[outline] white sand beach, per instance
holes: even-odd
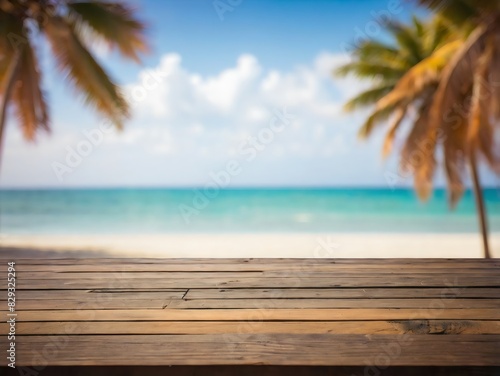
[[[56,236],[52,235],[28,236],[0,235],[0,256],[27,257],[42,257],[49,254],[53,257],[60,255],[66,257],[124,257],[209,258],[274,258],[391,258],[482,258],[481,240],[479,234],[372,234],[324,234],[302,233],[293,234],[281,233],[259,233],[199,234],[129,235],[73,235]],[[500,233],[492,233],[490,238],[493,257],[500,257]]]

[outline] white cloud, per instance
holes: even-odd
[[[217,108],[228,112],[240,98],[245,89],[252,84],[259,75],[260,69],[256,58],[251,55],[242,55],[238,60],[236,67],[222,71],[217,77],[210,77],[205,80],[200,80],[194,86],[195,91],[204,99]],[[196,82],[195,79],[190,82]]]
[[[140,73],[136,82],[128,85],[128,89],[143,87],[151,76],[160,76],[159,84],[136,98],[135,109],[136,123],[143,127],[153,124],[168,127],[176,144],[180,146],[176,151],[190,153],[194,148],[210,155],[232,155],[236,146],[243,140],[251,136],[260,129],[267,126],[273,115],[273,110],[286,108],[297,117],[288,132],[284,132],[275,142],[280,143],[279,156],[284,153],[301,155],[314,153],[321,154],[321,147],[311,147],[311,143],[324,143],[338,132],[334,125],[345,120],[340,107],[345,98],[346,86],[330,77],[333,68],[347,59],[344,55],[320,53],[310,64],[296,67],[289,71],[267,70],[262,68],[257,58],[249,54],[240,55],[234,65],[209,76],[190,71],[182,65],[182,58],[177,54],[167,54],[162,57],[158,66]],[[350,92],[361,85],[352,82],[348,85]]]
[[[264,69],[254,55],[244,54],[237,58],[234,65],[211,75],[189,70],[184,66],[180,55],[173,53],[164,55],[157,66],[142,70],[125,88],[132,105],[134,117],[123,132],[106,134],[103,143],[73,172],[70,180],[75,183],[104,184],[110,179],[119,177],[134,182],[150,173],[152,182],[162,182],[166,184],[200,184],[199,179],[231,158],[237,157],[240,144],[268,126],[274,111],[285,109],[295,117],[283,132],[277,133],[272,141],[259,155],[258,160],[241,182],[252,182],[259,170],[266,176],[275,176],[271,169],[290,169],[283,166],[299,159],[313,161],[328,158],[344,158],[356,143],[356,125],[342,113],[341,107],[346,98],[364,87],[356,79],[336,80],[332,78],[332,69],[347,60],[346,56],[324,52],[308,63],[289,70]],[[16,132],[8,136],[5,161],[15,160],[16,166],[3,171],[4,183],[14,185],[20,174],[28,177],[36,167],[47,175],[36,173],[41,185],[58,184],[50,167],[54,161],[64,162],[67,146],[75,147],[84,138],[78,128],[90,130],[94,127],[88,123],[69,126],[57,123],[57,130],[41,149],[27,147]],[[114,175],[110,178],[106,172],[113,168]],[[254,184],[264,184],[255,180]],[[343,161],[338,160],[340,168]],[[157,173],[166,169],[164,174]]]

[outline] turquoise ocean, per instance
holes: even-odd
[[[74,189],[70,190],[0,190],[0,235],[6,235],[135,234],[201,233],[295,232],[374,233],[460,233],[476,232],[478,228],[473,195],[469,190],[453,212],[448,207],[445,190],[436,190],[428,202],[420,202],[411,189],[229,189],[219,191],[217,195],[208,199],[199,199],[203,191],[192,189]],[[500,189],[487,189],[484,194],[488,211],[491,232],[500,231]]]

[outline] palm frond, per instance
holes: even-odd
[[[471,107],[469,113],[469,122],[467,139],[470,147],[477,148],[485,158],[490,167],[497,173],[500,173],[500,155],[495,140],[495,132],[493,119],[495,106],[498,106],[497,102],[500,98],[494,94],[495,87],[495,83],[491,78],[494,73],[498,70],[498,65],[496,65],[495,55],[499,54],[496,41],[500,38],[498,34],[490,35],[488,39],[485,51],[478,61],[478,65],[474,77],[473,93]]]
[[[423,53],[422,46],[416,32],[409,27],[405,25],[398,23],[393,22],[388,24],[388,27],[394,37],[397,41],[401,53],[406,55],[405,57],[409,62],[412,65],[419,62],[423,57],[424,59]]]
[[[385,97],[381,98],[377,105],[380,109],[391,104],[397,103],[404,99],[411,101],[418,97],[420,94],[430,86],[435,85],[439,82],[440,73],[451,57],[459,48],[462,42],[458,40],[449,43],[443,46],[429,56],[418,63],[405,73],[397,83],[392,91],[388,93]]]
[[[426,54],[431,54],[443,45],[457,39],[458,31],[455,25],[446,20],[444,17],[438,15],[432,20],[425,39],[424,41],[425,43]]]
[[[471,107],[469,113],[468,140],[471,144],[476,144],[481,126],[488,122],[489,112],[487,97],[489,95],[488,90],[489,69],[493,57],[494,47],[492,39],[489,35],[484,52],[478,59],[476,68],[474,72],[473,81]],[[499,69],[496,66],[495,69]]]
[[[417,38],[422,39],[423,39],[426,33],[426,25],[414,15],[412,17],[412,22],[414,31]]]
[[[419,0],[420,3],[426,5],[432,9],[436,12],[442,15],[448,19],[453,23],[457,25],[462,25],[470,21],[471,17],[479,17],[478,7],[472,5],[469,1],[465,0]],[[486,1],[492,2],[491,0]]]
[[[20,46],[16,42],[25,40],[19,36],[23,35],[23,25],[21,20],[13,15],[0,10],[0,82],[4,81],[5,76],[9,69],[14,53],[14,49]]]
[[[358,137],[361,139],[365,139],[370,136],[375,126],[388,119],[393,112],[395,107],[389,107],[379,110],[374,110],[371,115],[367,118],[360,128],[358,132]]]
[[[394,85],[393,83],[384,83],[379,86],[376,86],[365,91],[352,98],[347,102],[345,103],[344,108],[345,111],[353,111],[363,107],[369,106],[374,104],[388,93],[393,89]]]
[[[453,112],[455,107],[463,103],[463,94],[471,90],[473,81],[473,76],[477,66],[478,61],[484,50],[487,37],[491,31],[492,25],[488,26],[481,26],[476,29],[456,53],[443,70],[441,78],[435,95],[435,99],[431,111],[431,122],[445,126],[443,114]]]
[[[467,114],[470,107],[470,100],[472,96],[472,89],[470,88],[455,99],[458,101],[453,111],[443,114],[443,121],[435,123],[431,121],[433,115],[434,105],[431,105],[429,123],[440,135],[443,151],[443,159],[448,191],[448,200],[451,207],[455,207],[457,203],[463,195],[466,171],[468,143],[467,145],[468,121]]]
[[[396,110],[392,124],[390,126],[385,138],[383,147],[382,152],[383,157],[387,157],[390,153],[392,149],[395,136],[400,125],[405,117],[407,111],[407,107],[400,107]]]
[[[489,79],[489,88],[491,92],[491,95],[489,99],[489,107],[492,117],[496,120],[500,120],[500,69],[497,68],[500,67],[500,48],[495,48],[493,52],[492,61],[490,66]],[[500,33],[495,33],[493,42],[495,46],[500,46]]]
[[[21,124],[23,133],[26,139],[33,140],[39,130],[49,131],[49,119],[47,102],[41,88],[41,76],[36,56],[31,44],[28,44],[23,47],[16,76],[16,83],[13,90],[12,101]]]
[[[466,162],[467,158],[466,153],[466,141],[467,127],[465,120],[452,132],[448,132],[446,139],[443,144],[444,148],[444,155],[445,169],[447,181],[449,203],[451,207],[455,207],[463,194],[464,190],[464,177],[466,169]]]
[[[481,154],[484,158],[489,166],[497,175],[500,174],[500,147],[499,142],[495,140],[495,129],[492,123],[488,122],[483,124],[480,129],[478,137],[478,142],[477,147]]]
[[[393,66],[387,65],[381,65],[377,63],[366,61],[354,61],[339,67],[335,70],[335,74],[342,77],[351,74],[358,77],[363,78],[391,80],[394,80],[400,77],[405,71],[402,69]]]
[[[148,48],[144,35],[146,27],[143,23],[137,20],[133,15],[134,10],[125,4],[112,2],[94,1],[88,2],[68,2],[69,14],[77,26],[77,30],[89,28],[96,34],[101,37],[113,47],[117,48],[125,57],[130,58],[138,62],[140,61],[139,54],[147,52]]]
[[[388,65],[392,67],[397,67],[400,69],[408,68],[406,60],[401,55],[396,47],[374,40],[366,40],[357,47],[353,52],[353,54],[357,60],[368,61],[382,65]]]
[[[83,45],[76,34],[73,25],[58,17],[51,17],[47,23],[45,30],[55,56],[58,63],[62,71],[66,73],[67,78],[70,82],[83,96],[86,103],[93,106],[102,113],[110,118],[118,128],[122,128],[123,119],[129,116],[129,108],[119,88],[104,70],[96,61],[89,51]]]
[[[419,108],[417,117],[402,149],[400,165],[402,170],[413,173],[413,177],[415,189],[420,199],[427,200],[432,192],[432,181],[436,165],[435,156],[435,147],[437,143],[437,130],[429,122],[429,118],[430,104],[432,100],[431,95]]]

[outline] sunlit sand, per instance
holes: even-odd
[[[206,258],[275,258],[389,258],[393,257],[410,258],[482,258],[482,250],[480,236],[474,233],[468,234],[322,234],[310,234],[259,233],[257,234],[193,234],[85,236],[81,235],[0,236],[1,252],[20,257],[31,257],[37,254],[42,257],[50,251],[52,257],[60,252],[75,257],[123,256],[130,257]],[[493,256],[500,257],[500,233],[492,233],[490,237]]]

